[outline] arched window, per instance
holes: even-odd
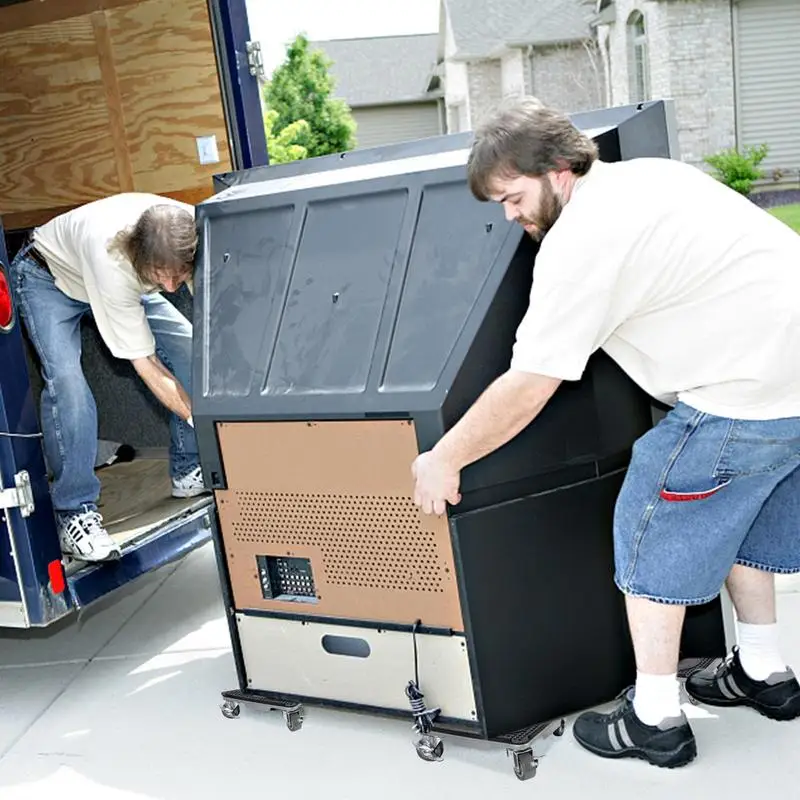
[[[627,27],[629,59],[629,86],[631,103],[638,103],[650,99],[650,83],[649,62],[644,14],[635,10],[628,18]]]

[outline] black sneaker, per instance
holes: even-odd
[[[628,757],[641,758],[656,766],[672,768],[689,764],[697,755],[696,741],[692,730],[682,711],[679,717],[667,718],[656,726],[645,725],[636,715],[633,706],[633,688],[625,692],[618,706],[609,713],[585,712],[578,717],[573,726],[573,733],[578,743],[591,752],[606,758],[621,758]]]
[[[686,692],[696,700],[712,706],[749,706],[772,720],[787,721],[800,716],[800,685],[791,669],[770,675],[765,681],[757,681],[750,678],[741,665],[738,647],[734,647],[732,654],[725,660],[716,665],[690,675],[686,681]]]

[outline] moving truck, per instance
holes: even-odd
[[[100,452],[105,448],[109,461],[133,447],[134,459],[97,466],[102,485],[99,510],[110,533],[121,545],[121,559],[103,564],[67,563],[60,551],[43,452],[38,407],[41,380],[35,357],[9,292],[7,265],[32,228],[78,205],[123,191],[153,192],[197,204],[214,193],[213,175],[268,164],[259,84],[263,74],[258,43],[251,41],[244,0],[0,0],[0,627],[45,627],[209,541],[215,521],[210,494],[187,500],[172,499],[168,470],[168,417],[127,363],[112,359],[90,321],[83,326],[83,366],[98,405]],[[192,295],[184,291],[167,297],[191,319]]]

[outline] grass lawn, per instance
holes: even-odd
[[[796,232],[800,233],[800,203],[777,207],[769,210],[773,215],[793,228]]]

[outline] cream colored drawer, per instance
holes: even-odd
[[[298,621],[238,614],[236,618],[250,689],[311,697],[411,712],[404,688],[414,678],[414,651],[412,633]],[[471,721],[476,720],[476,708],[465,639],[461,636],[440,636],[417,633],[421,690],[428,708],[441,707],[442,715],[450,718]]]

